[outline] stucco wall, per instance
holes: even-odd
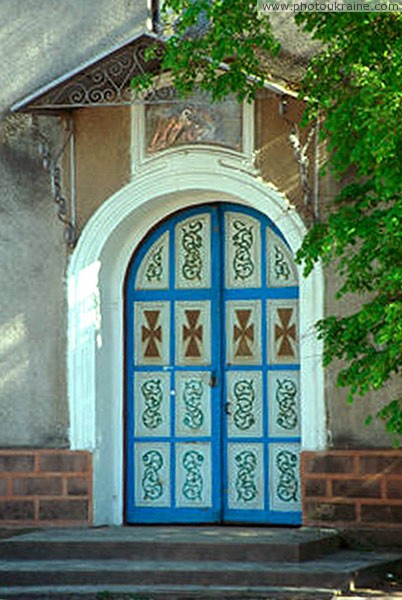
[[[310,129],[299,127],[304,110],[304,103],[294,98],[288,96],[281,100],[278,94],[263,91],[257,98],[255,105],[255,130],[256,164],[263,178],[274,185],[296,206],[299,213],[308,225],[313,219],[314,183],[313,172],[314,150],[314,137],[308,138]],[[306,144],[307,156],[310,164],[308,180],[310,203],[305,203],[305,194],[301,185],[300,166],[295,157],[295,149],[288,137],[293,133],[300,136],[301,147]]]
[[[0,447],[60,447],[68,445],[68,416],[66,392],[66,303],[65,274],[68,257],[63,237],[63,225],[57,220],[48,173],[43,169],[37,148],[33,142],[30,118],[22,115],[10,116],[9,108],[12,104],[99,54],[129,39],[143,29],[147,13],[146,0],[0,0],[0,50],[2,58],[0,70],[0,367]],[[105,183],[105,175],[96,168],[92,176],[97,185],[87,187],[92,209],[116,188],[114,178]],[[55,144],[52,151],[59,152],[62,143],[61,126],[57,117],[50,117],[44,126]],[[98,154],[99,162],[104,168],[109,132],[101,125],[103,153]],[[89,214],[79,215],[83,223]],[[113,122],[111,131],[118,131]]]
[[[34,140],[31,116],[15,115],[3,119],[0,125],[0,285],[2,292],[0,296],[0,447],[59,447],[68,445],[68,412],[66,388],[66,340],[67,304],[65,284],[65,273],[68,257],[67,249],[63,237],[63,225],[57,218],[51,191],[50,179],[41,162],[37,145]],[[103,201],[128,181],[130,164],[130,108],[114,108],[77,111],[75,120],[76,140],[77,223],[79,232],[89,217]],[[40,127],[52,143],[52,152],[56,153],[63,145],[63,123],[56,117],[41,118]],[[69,198],[68,177],[65,177],[63,193]]]
[[[376,418],[369,426],[365,426],[365,419],[370,414],[375,415],[381,408],[398,394],[402,395],[402,382],[400,378],[396,378],[379,391],[370,393],[363,398],[357,398],[353,404],[347,403],[347,390],[336,386],[337,374],[344,364],[340,361],[335,361],[325,369],[325,392],[328,420],[329,442],[331,447],[338,449],[371,448],[391,448],[393,440],[390,435],[385,431],[384,424]],[[347,316],[357,311],[363,302],[369,300],[363,296],[348,295],[340,299],[335,298],[342,282],[332,265],[324,269],[325,285],[325,302],[324,311],[326,315]],[[329,176],[320,177],[320,194],[321,210],[326,211],[339,191],[342,183]]]
[[[131,111],[129,107],[116,107],[106,108],[97,107],[76,111],[74,120],[75,132],[75,143],[77,225],[79,232],[83,228],[87,220],[100,205],[115,192],[129,182],[130,176]]]
[[[55,215],[54,205],[51,198],[48,177],[43,168],[32,139],[31,122],[30,117],[18,116],[2,122],[0,132],[0,360],[0,446],[62,446],[67,444],[67,409],[65,385],[65,367],[66,305],[64,284],[65,262],[65,245],[63,241],[63,230]]]

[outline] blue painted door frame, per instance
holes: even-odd
[[[300,443],[300,425],[297,413],[299,364],[296,345],[298,286],[290,251],[280,232],[270,220],[256,211],[237,205],[219,203],[192,208],[173,215],[153,230],[134,254],[127,273],[125,288],[126,401],[126,520],[130,523],[207,523],[228,522],[298,524],[301,520],[298,466],[298,450]]]

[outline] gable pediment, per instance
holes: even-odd
[[[151,33],[141,33],[128,42],[105,53],[91,60],[36,91],[12,106],[12,110],[35,113],[58,112],[80,108],[99,106],[118,106],[132,104],[135,98],[130,83],[133,77],[145,73],[157,73],[160,65],[160,55],[164,44]],[[156,52],[156,56],[150,58],[146,56],[147,49],[156,42],[159,47],[160,53]]]

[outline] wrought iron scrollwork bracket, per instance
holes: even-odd
[[[74,248],[77,240],[77,233],[75,225],[71,217],[71,207],[69,209],[67,200],[62,188],[62,171],[59,162],[71,140],[73,135],[73,129],[70,121],[67,130],[67,136],[60,150],[56,152],[53,151],[52,144],[46,135],[40,128],[38,117],[34,115],[32,119],[33,138],[37,145],[44,169],[49,173],[53,198],[57,208],[57,217],[64,225],[64,238],[66,243],[69,248]]]

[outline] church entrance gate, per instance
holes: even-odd
[[[298,330],[298,290],[297,273],[290,250],[279,231],[268,218],[252,209],[224,203],[198,207],[183,211],[166,220],[150,233],[133,257],[126,278],[126,456],[127,472],[126,495],[126,519],[132,523],[234,522],[298,524],[300,520],[299,450],[300,446]]]

